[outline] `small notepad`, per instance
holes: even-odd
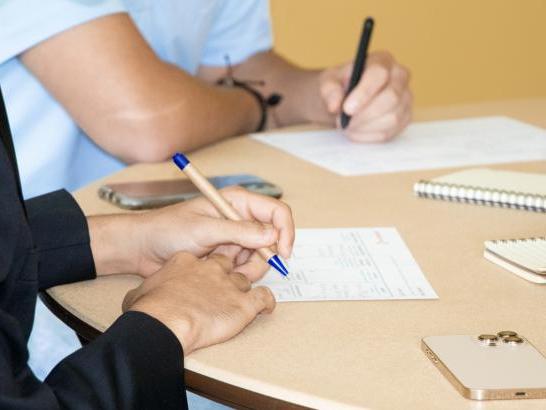
[[[457,172],[429,180],[421,180],[414,185],[414,192],[420,197],[477,204],[512,208],[540,212],[546,212],[546,174],[529,173],[498,170],[483,168],[478,168]]]
[[[530,238],[526,239],[496,240],[485,242],[484,257],[500,266],[521,277],[527,280],[535,283],[546,284],[546,238]]]

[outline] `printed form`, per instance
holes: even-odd
[[[325,130],[298,132],[283,132],[252,136],[257,140],[287,152],[297,157],[344,176],[360,175],[414,170],[521,161],[543,160],[546,156],[546,130],[506,117],[483,117],[458,120],[423,122],[411,124],[400,136],[386,143],[353,143],[338,130]]]
[[[272,290],[278,302],[303,301],[354,300],[434,299],[438,297],[395,228],[342,228],[338,229],[298,229],[292,257],[287,263],[290,273],[286,278],[272,269],[255,285],[264,285]]]

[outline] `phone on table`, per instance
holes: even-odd
[[[135,210],[157,208],[188,200],[200,195],[199,191],[189,179],[176,179],[174,180],[161,180],[107,184],[100,187],[98,193],[99,197],[123,209]],[[225,187],[238,185],[250,191],[276,198],[282,197],[282,189],[276,185],[253,175],[243,174],[216,176],[208,179],[216,188],[220,189]]]
[[[470,399],[479,400],[532,399],[546,398],[546,357],[539,352],[527,339],[513,331],[501,331],[495,334],[469,335],[433,336],[423,338],[421,346],[424,352],[440,371],[463,396]]]

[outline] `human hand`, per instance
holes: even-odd
[[[250,281],[242,274],[234,271],[233,262],[225,256],[214,254],[201,261],[189,253],[177,253],[155,274],[145,279],[139,287],[128,292],[123,302],[123,311],[132,310],[146,313],[162,322],[176,335],[183,347],[185,356],[195,350],[228,340],[243,330],[259,313],[271,313],[275,306],[274,296],[267,287],[256,287],[252,289]]]
[[[190,201],[142,214],[136,216],[141,227],[135,234],[141,238],[139,247],[137,272],[144,276],[148,276],[157,270],[174,254],[181,251],[188,252],[197,257],[203,257],[213,252],[225,254],[235,261],[236,270],[246,275],[253,281],[258,280],[270,267],[254,250],[263,247],[276,247],[280,255],[286,259],[290,256],[294,239],[294,224],[290,208],[282,202],[272,198],[250,192],[238,187],[223,189],[222,194],[245,220],[237,222],[224,219],[208,200],[202,197]]]
[[[408,69],[397,63],[388,52],[375,52],[369,54],[363,75],[359,83],[344,101],[345,92],[347,88],[353,67],[352,63],[324,70],[321,75],[320,82],[320,91],[329,113],[335,115],[339,127],[339,116],[342,110],[352,117],[348,126],[343,132],[352,140],[358,142],[382,142],[390,140],[402,131],[410,123],[412,111],[412,96],[409,86],[409,73]]]

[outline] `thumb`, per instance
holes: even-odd
[[[210,241],[209,246],[214,247],[225,244],[235,244],[247,249],[256,249],[270,246],[276,243],[278,239],[278,232],[272,226],[252,221],[234,221],[222,219],[218,219],[213,231],[206,233]]]

